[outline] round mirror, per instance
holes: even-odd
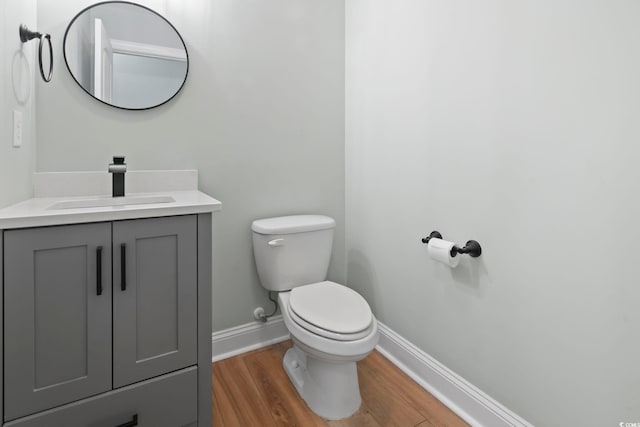
[[[188,73],[188,54],[183,40],[173,25],[155,11],[133,3],[121,1],[109,1],[90,6],[76,15],[67,28],[64,39],[64,55],[67,66],[74,79],[85,91],[98,100],[118,108],[137,110],[153,108],[165,103],[175,96],[183,86]]]

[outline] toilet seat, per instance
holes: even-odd
[[[288,301],[288,307],[292,320],[300,326],[310,332],[326,338],[341,341],[352,341],[361,339],[369,335],[374,326],[373,317],[369,306],[362,296],[348,287],[329,281],[325,281],[294,288],[290,293]]]

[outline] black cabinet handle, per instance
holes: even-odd
[[[121,244],[121,291],[125,291],[126,289],[126,244],[122,243],[124,244]]]
[[[132,419],[132,420],[123,424],[121,424],[115,427],[133,427],[138,425],[138,414],[135,414]]]
[[[97,263],[96,272],[96,291],[98,296],[102,295],[103,291],[102,282],[102,255],[103,247],[98,245],[96,252],[96,259]]]

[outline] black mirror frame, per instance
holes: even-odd
[[[150,8],[130,1],[113,0],[98,2],[83,9],[75,15],[66,28],[62,46],[62,49],[66,67],[76,84],[81,88],[92,98],[108,106],[128,111],[144,111],[159,107],[167,103],[177,96],[182,90],[188,78],[190,63],[188,50],[185,41],[180,33],[170,21],[159,13]],[[175,31],[183,45],[185,51],[187,67],[185,73],[184,80],[178,89],[171,97],[160,103],[152,106],[141,108],[131,108],[114,105],[97,98],[78,81],[72,71],[67,60],[66,51],[66,42],[69,31],[74,22],[84,13],[90,9],[105,4],[129,4],[146,10],[161,18]]]

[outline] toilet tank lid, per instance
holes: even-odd
[[[330,217],[322,215],[295,215],[291,216],[286,216],[255,220],[252,224],[252,231],[261,234],[269,235],[274,234],[291,234],[335,228],[336,224],[335,220]]]

